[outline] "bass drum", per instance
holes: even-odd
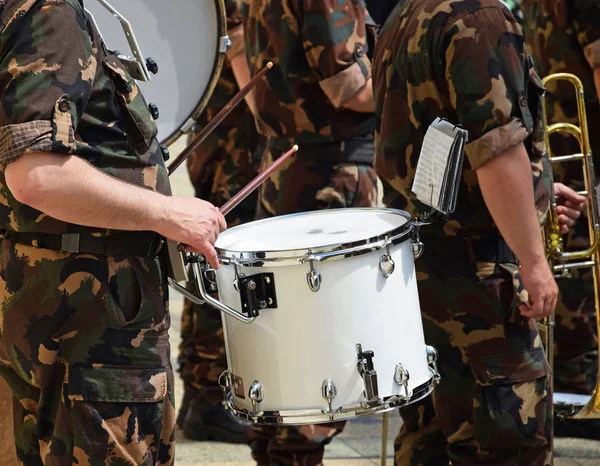
[[[157,123],[159,140],[169,146],[182,135],[191,130],[197,118],[205,107],[217,83],[223,64],[228,41],[227,37],[225,8],[223,0],[179,0],[175,1],[155,0],[109,0],[110,5],[129,21],[144,57],[152,57],[158,63],[159,71],[149,82],[137,82],[147,101],[156,103],[160,113]],[[86,0],[85,7],[93,16],[108,48],[129,56],[133,56],[120,22],[96,0]]]

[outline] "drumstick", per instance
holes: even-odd
[[[272,174],[281,167],[282,164],[298,151],[298,145],[294,145],[290,150],[280,157],[264,170],[241,190],[222,206],[219,210],[225,216],[235,207],[262,184]],[[186,252],[187,245],[179,244],[177,249],[181,252]]]
[[[298,151],[298,145],[294,145],[291,149],[275,161],[266,169],[256,177],[228,201],[218,210],[225,216],[235,207],[257,188],[274,172],[279,169],[282,164],[294,154]]]
[[[209,123],[202,129],[198,135],[175,159],[167,168],[169,177],[208,136],[229,114],[246,96],[258,83],[268,70],[272,68],[273,62],[268,62],[265,67],[252,78],[234,97],[231,101],[227,103]]]

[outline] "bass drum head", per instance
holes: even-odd
[[[110,5],[129,21],[144,57],[152,57],[158,63],[159,71],[149,82],[137,82],[146,100],[157,104],[160,114],[157,123],[159,140],[169,146],[189,129],[203,110],[215,87],[224,61],[224,54],[219,51],[221,38],[226,35],[226,18],[223,0],[179,0],[175,1],[155,0],[109,0]],[[120,22],[96,0],[87,0],[84,5],[93,16],[108,48],[129,56],[133,56]]]

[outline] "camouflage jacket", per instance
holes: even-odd
[[[45,151],[61,154],[74,154],[86,160],[99,169],[119,179],[170,195],[170,188],[161,150],[156,139],[157,128],[136,83],[116,55],[108,51],[79,0],[7,0],[0,3],[0,162],[3,167],[26,152]],[[68,232],[89,232],[93,229],[61,222],[16,201],[6,185],[4,172],[0,169],[0,227],[25,232],[63,233]]]
[[[303,143],[320,143],[345,140],[356,137],[373,135],[374,123],[374,114],[355,112],[341,106],[363,89],[371,73],[371,63],[367,56],[366,24],[372,22],[365,9],[364,0],[245,0],[246,4],[246,51],[253,76],[271,60],[275,65],[258,85],[254,91],[257,107],[259,132],[264,135],[278,137]]]
[[[542,77],[555,73],[565,72],[574,74],[580,78],[584,86],[588,108],[588,116],[590,127],[600,125],[600,106],[594,82],[593,69],[600,66],[600,2],[593,0],[522,0],[521,7],[524,17],[524,24],[527,46],[535,61],[535,67]],[[557,98],[549,100],[551,104],[548,109],[550,120],[577,123],[577,113],[573,88],[567,85],[558,87],[548,87],[552,93],[557,92]],[[600,139],[591,133],[596,151],[600,150]]]
[[[419,156],[426,130],[436,117],[442,117],[469,130],[469,137],[456,210],[438,234],[490,237],[498,234],[479,187],[475,170],[513,146],[525,141],[530,155],[537,208],[543,223],[547,211],[551,183],[544,143],[544,128],[540,107],[540,97],[543,92],[539,78],[531,68],[521,28],[507,8],[497,0],[403,0],[390,15],[380,35],[375,54],[373,71],[377,121],[376,136],[376,169],[385,186],[384,203],[389,206],[406,210],[413,214],[424,211],[424,206],[415,199],[411,189]],[[429,227],[428,232],[435,233],[435,227]]]

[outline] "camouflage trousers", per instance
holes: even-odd
[[[1,244],[0,291],[2,295],[2,323],[0,337],[0,374],[8,383],[15,397],[13,409],[16,448],[19,461],[26,466],[50,465],[54,466],[119,464],[124,465],[170,465],[174,463],[175,423],[174,393],[168,334],[170,319],[167,308],[168,295],[165,268],[158,259],[114,257],[102,258],[89,255],[77,255],[25,246],[4,239]]]
[[[373,167],[367,164],[341,163],[325,163],[305,158],[302,149],[295,157],[287,162],[262,185],[259,194],[258,218],[324,209],[352,207],[372,207],[380,204],[382,191]],[[325,447],[337,435],[343,431],[345,421],[318,425],[274,427],[276,426],[253,426],[248,434],[253,457],[259,466],[321,466]],[[283,152],[263,147],[261,166],[265,167],[281,156]],[[305,154],[311,150],[305,146]]]
[[[549,369],[534,320],[523,318],[516,308],[521,301],[522,289],[517,265],[513,263],[474,262],[468,258],[478,256],[470,253],[462,260],[443,259],[459,240],[450,242],[424,237],[425,253],[417,262],[417,276],[426,342],[439,351],[438,369],[442,378],[430,397],[400,410],[404,423],[395,442],[395,466],[428,466],[484,464],[498,466],[544,466],[549,464],[552,429],[551,390],[548,383]]]

